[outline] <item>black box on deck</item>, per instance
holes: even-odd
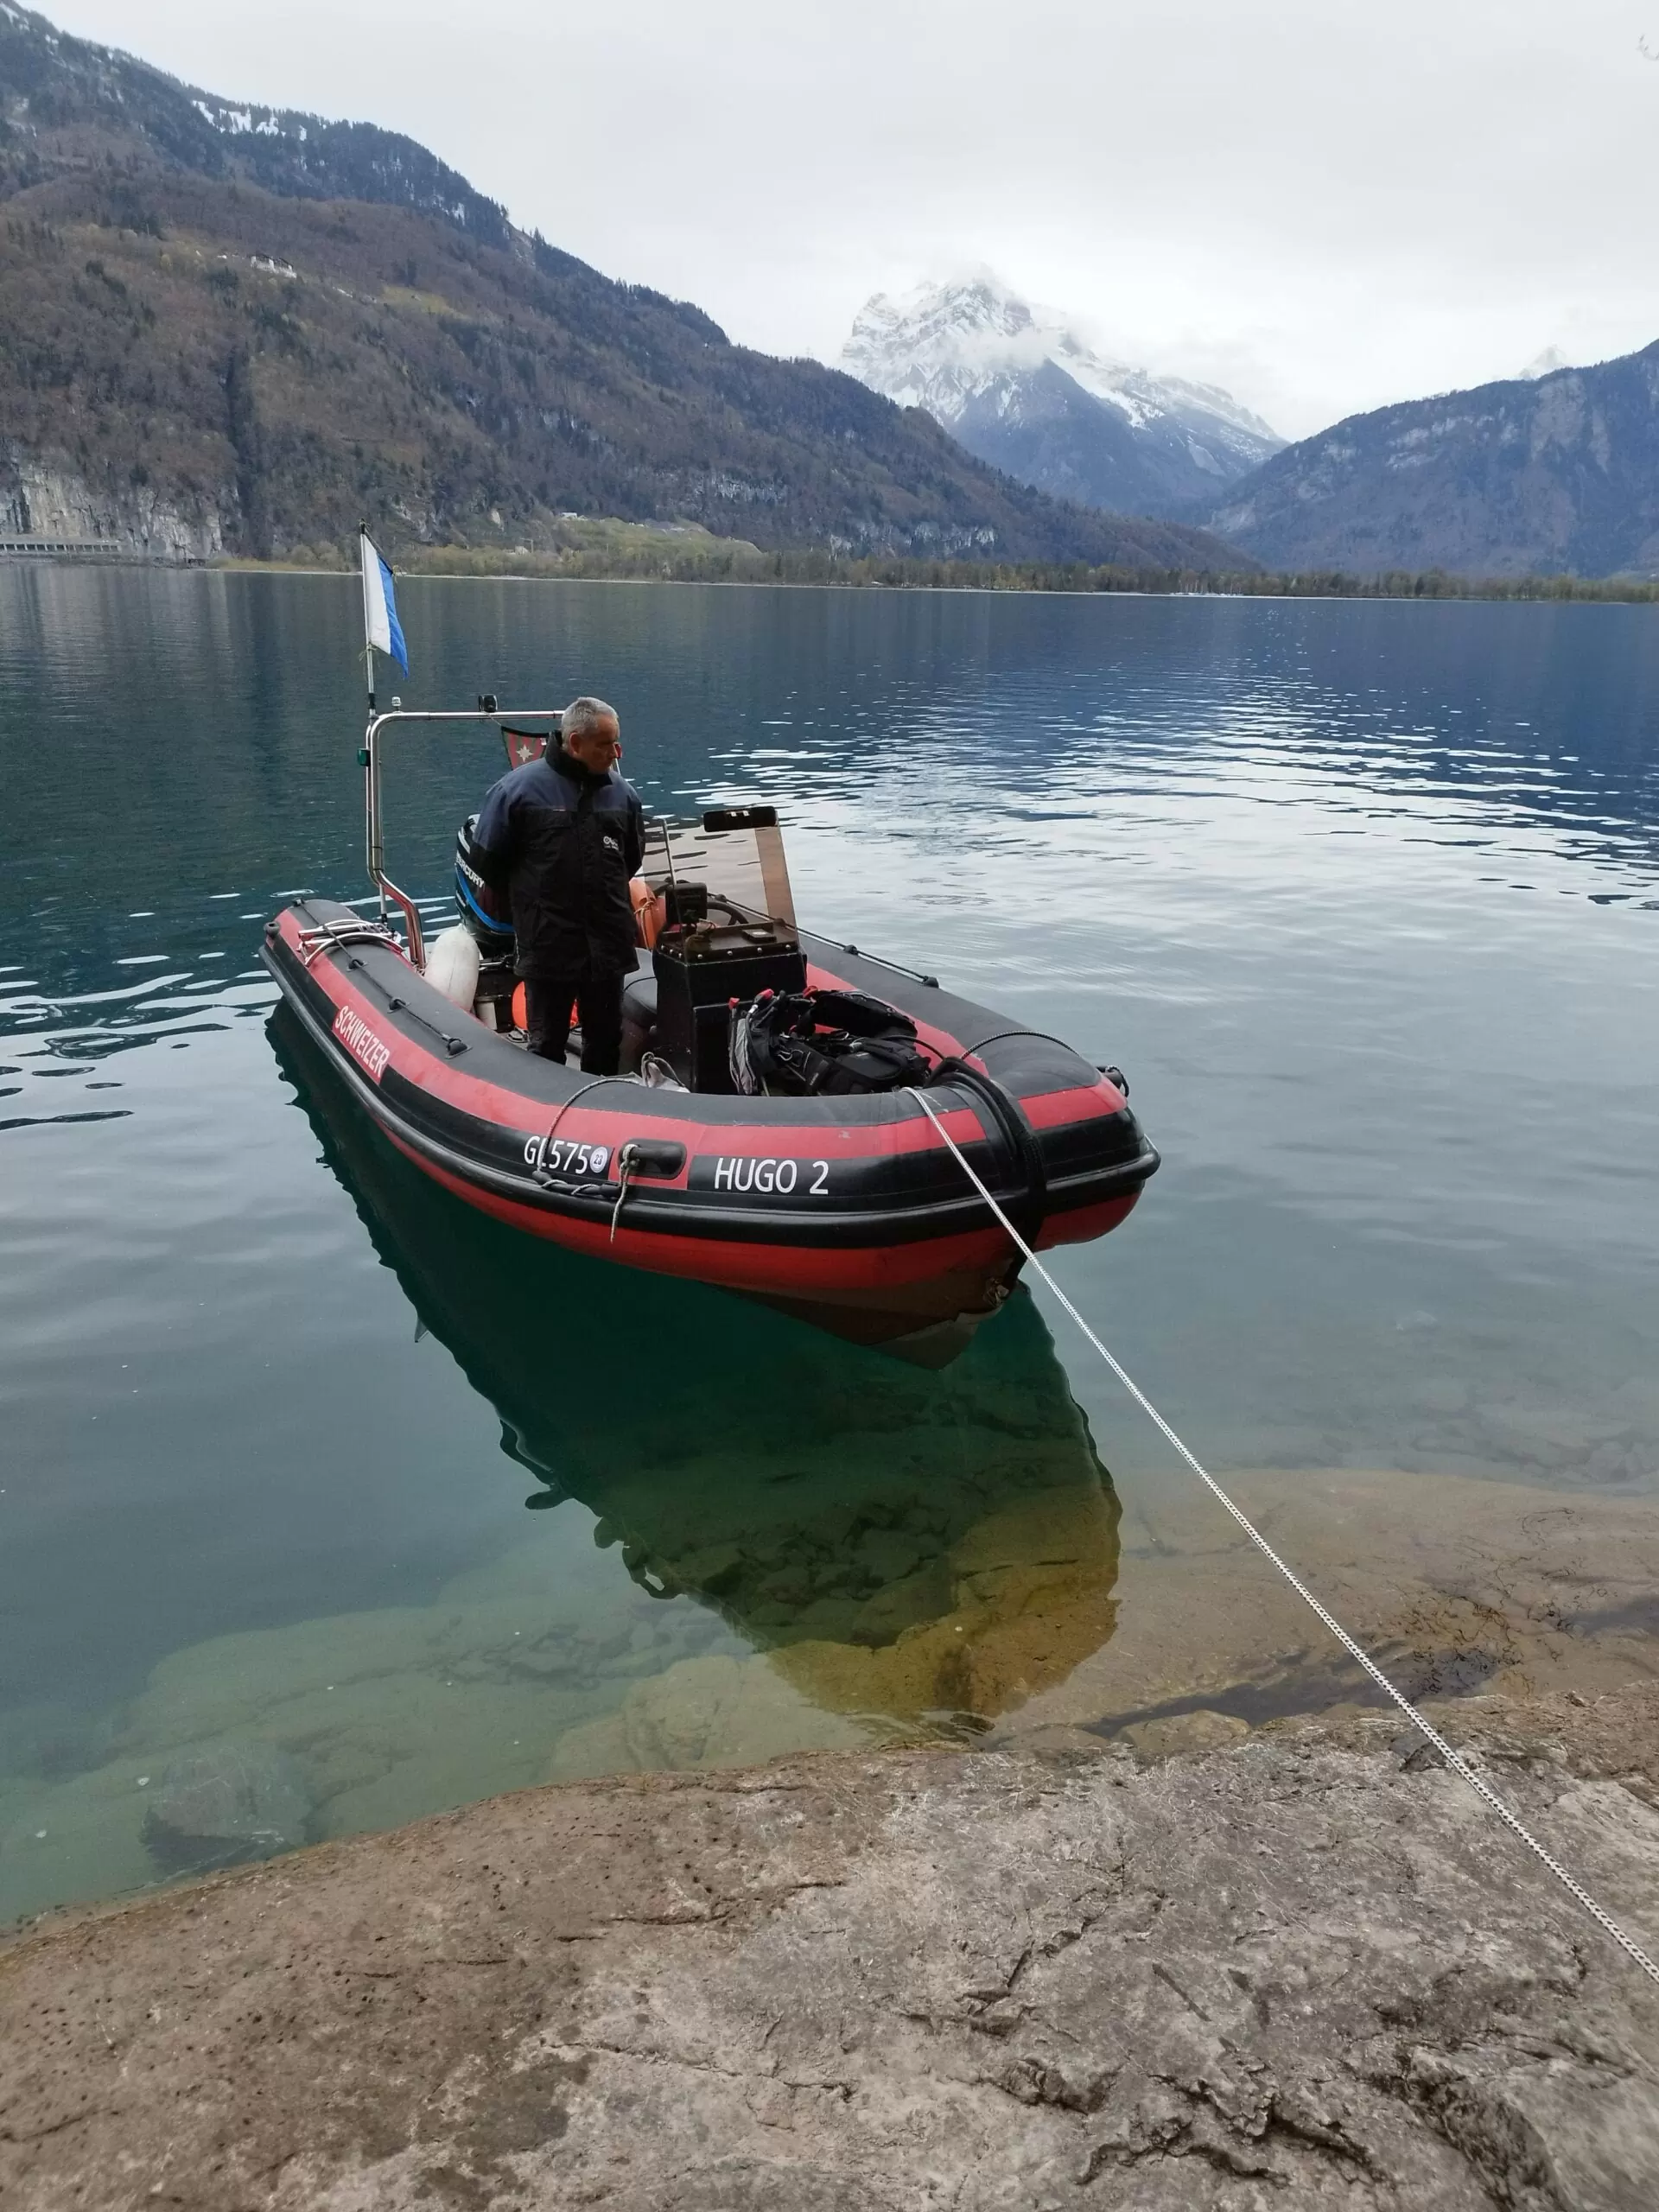
[[[799,993],[805,986],[805,962],[792,932],[779,925],[769,923],[750,925],[702,925],[659,941],[652,957],[658,995],[655,1046],[693,1091],[728,1094],[733,1090],[728,1061],[730,1001],[746,1002],[768,988],[776,993]]]

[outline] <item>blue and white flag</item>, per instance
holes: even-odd
[[[366,644],[393,658],[406,677],[410,671],[406,645],[397,612],[392,571],[364,527],[359,531]]]

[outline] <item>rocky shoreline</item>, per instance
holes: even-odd
[[[941,1484],[936,1452],[899,1479],[880,1468],[798,1505],[761,1455],[676,1462],[671,1487],[614,1484],[594,1537],[658,1590],[671,1586],[698,1602],[665,1605],[627,1573],[582,1580],[541,1515],[518,1547],[441,1586],[432,1602],[236,1632],[167,1656],[101,1732],[0,1727],[0,1924],[303,1845],[400,1827],[429,1812],[538,1784],[648,1771],[747,1767],[802,1751],[976,1747],[1017,1751],[1032,1732],[1073,1726],[1149,1757],[1224,1745],[1271,1721],[1377,1707],[1378,1694],[1210,1500],[1137,1484],[1121,1502],[1077,1446],[1032,1430],[1012,1440],[976,1419],[982,1459]],[[1389,1471],[1309,1470],[1233,1476],[1241,1501],[1414,1698],[1593,1696],[1659,1677],[1659,1517],[1652,1500]]]
[[[1325,2207],[1425,2212],[1492,2206],[1602,2212],[1649,2204],[1659,2165],[1659,1995],[1396,1720],[1357,1713],[1332,1724],[1279,1723],[1221,1748],[1154,1758],[1058,1719],[1009,1751],[816,1754],[734,1772],[635,1777],[545,1787],[37,1929],[0,1953],[0,2194],[32,2212],[167,2204],[195,2212],[398,2212],[413,2206],[684,2208],[684,2212],[1084,2207]],[[1659,1691],[1651,1683],[1598,1695],[1462,1699],[1434,1711],[1638,1940],[1659,1946]]]

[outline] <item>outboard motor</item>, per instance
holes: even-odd
[[[511,1005],[515,981],[513,968],[515,934],[505,896],[489,887],[477,864],[474,837],[479,817],[474,813],[457,830],[454,886],[460,919],[478,943],[481,959],[476,1004],[480,1017],[502,1029],[512,1027]]]
[[[478,866],[474,840],[479,816],[470,815],[457,831],[454,870],[455,900],[460,918],[478,941],[486,962],[513,957],[514,929],[504,896],[490,888]]]

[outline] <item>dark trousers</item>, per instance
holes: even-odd
[[[526,978],[528,1050],[555,1061],[563,1061],[570,1029],[573,1002],[577,1009],[582,1036],[582,1070],[592,1075],[613,1075],[618,1071],[621,1045],[624,976],[620,972],[595,974],[586,972],[568,976]]]

